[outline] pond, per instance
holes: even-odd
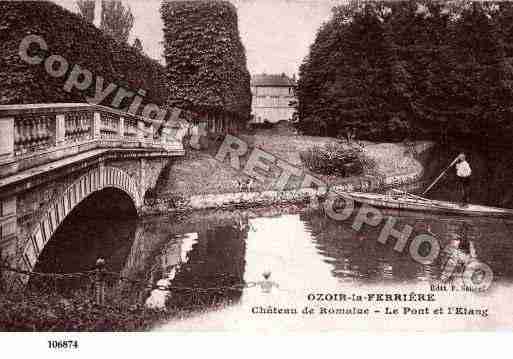
[[[45,250],[38,266],[46,271],[72,272],[90,269],[99,255],[106,259],[108,269],[126,277],[153,284],[164,278],[172,278],[171,302],[178,307],[189,308],[183,316],[158,325],[155,330],[283,330],[372,329],[456,329],[511,328],[513,313],[507,302],[512,299],[513,263],[512,222],[496,219],[431,216],[416,213],[385,211],[383,215],[395,217],[397,230],[409,223],[417,235],[428,230],[436,236],[442,248],[449,243],[454,232],[472,239],[479,260],[493,269],[494,281],[489,290],[483,293],[447,290],[436,286],[441,272],[439,260],[425,266],[412,260],[407,249],[402,254],[394,250],[395,238],[384,244],[377,242],[382,226],[365,226],[358,232],[351,227],[353,218],[343,222],[333,221],[322,211],[289,206],[235,211],[197,212],[181,216],[118,220],[68,223],[62,231],[59,244]],[[373,294],[406,295],[413,292],[425,295],[434,294],[434,302],[416,301],[410,302],[378,300]],[[112,283],[134,301],[143,301],[151,294],[132,283]],[[433,320],[433,313],[421,313],[426,309],[432,312],[434,307],[444,308],[451,320]],[[476,309],[471,315],[450,313],[449,307]],[[401,315],[385,314],[397,309]],[[313,309],[316,314],[306,314]]]

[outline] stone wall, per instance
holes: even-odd
[[[266,206],[289,203],[310,203],[316,199],[326,196],[328,188],[324,187],[319,189],[309,188],[305,188],[296,190],[251,192],[196,195],[189,198],[179,198],[163,203],[158,203],[158,201],[150,206],[143,206],[142,213],[146,215],[150,215],[175,211],[214,209],[225,209],[241,207]],[[374,192],[385,191],[388,189],[412,185],[420,181],[423,175],[423,170],[418,170],[420,171],[407,174],[397,175],[381,178],[366,176],[352,178],[351,183],[332,187],[331,189],[340,192],[360,191],[363,192]]]
[[[169,160],[168,158],[157,158],[149,159],[141,158],[137,159],[133,159],[118,161],[107,161],[106,165],[112,166],[123,170],[127,172],[127,174],[134,178],[138,185],[141,198],[145,198],[147,191],[155,188],[157,182],[164,167],[168,164]]]

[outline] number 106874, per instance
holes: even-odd
[[[50,340],[49,339],[48,344],[49,349],[77,349],[79,348],[78,341],[76,340]]]

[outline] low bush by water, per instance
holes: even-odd
[[[166,310],[147,309],[143,304],[132,304],[126,303],[124,296],[111,297],[105,305],[97,305],[89,292],[77,290],[71,294],[31,292],[19,293],[0,293],[0,331],[36,331],[59,332],[120,331],[124,332],[133,331],[145,331],[150,330],[174,318],[185,318],[195,313],[226,305],[225,300],[212,295],[201,297],[202,307],[190,302],[190,299],[179,293],[175,293],[169,303]]]
[[[138,331],[148,329],[172,314],[170,313],[154,311],[145,309],[141,306],[126,306],[122,304],[116,304],[108,306],[99,306],[94,303],[89,296],[77,292],[72,296],[66,298],[59,294],[50,294],[44,295],[32,293],[34,294],[0,295],[0,330],[5,331],[57,331],[61,332],[68,331]]]
[[[360,175],[364,173],[365,168],[373,167],[372,160],[365,156],[361,147],[357,145],[348,145],[340,143],[329,143],[323,146],[315,146],[300,153],[301,162],[312,172],[324,175],[334,175],[343,177]]]

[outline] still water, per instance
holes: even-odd
[[[431,292],[430,285],[436,282],[440,273],[439,260],[430,265],[421,265],[412,260],[407,250],[400,254],[394,250],[395,239],[384,245],[376,241],[384,224],[375,227],[365,226],[359,232],[351,228],[355,216],[341,223],[326,217],[322,211],[293,207],[214,212],[198,212],[178,217],[165,217],[108,221],[71,221],[64,226],[45,250],[38,265],[39,270],[69,272],[91,269],[97,257],[106,258],[108,269],[124,276],[154,284],[162,278],[172,278],[172,286],[186,288],[214,288],[207,294],[194,296],[190,291],[171,292],[171,300],[175,305],[187,307],[194,302],[194,310],[188,314],[157,325],[156,330],[263,330],[394,329],[473,329],[513,327],[513,313],[508,304],[513,298],[511,287],[513,280],[513,245],[510,234],[513,229],[513,222],[498,219],[464,218],[386,211],[384,215],[398,218],[396,228],[400,229],[406,224],[413,226],[415,235],[429,230],[437,237],[442,247],[448,244],[454,232],[473,239],[478,259],[491,267],[494,275],[493,285],[487,293],[459,292]],[[490,309],[487,316],[451,316],[451,321],[435,320],[430,316],[415,315],[386,317],[383,313],[387,306],[401,308],[402,303],[340,301],[318,302],[307,295],[317,293],[357,295],[365,296],[370,293],[408,293],[413,292],[436,294],[436,303],[429,306],[460,305]],[[130,300],[142,302],[150,294],[126,283],[118,284]],[[366,315],[328,313],[330,309],[368,308],[371,313]],[[297,311],[297,315],[264,313],[275,308]],[[316,310],[315,316],[301,313],[307,306]],[[270,290],[264,283],[264,272],[269,275]],[[427,303],[408,304],[424,308]],[[250,282],[252,287],[237,286]],[[214,301],[223,305],[212,306]]]

